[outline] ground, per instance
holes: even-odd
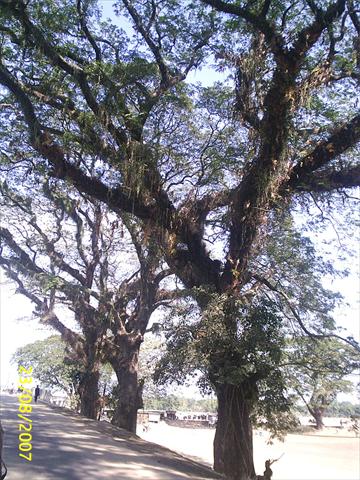
[[[162,447],[150,443],[106,423],[89,420],[58,407],[51,407],[41,402],[34,405],[31,416],[33,428],[32,427],[33,458],[31,463],[18,456],[18,432],[19,425],[17,397],[1,393],[1,418],[5,435],[5,445],[3,456],[8,469],[7,480],[79,480],[92,479],[101,480],[105,479],[130,480],[204,480],[218,477],[209,468],[185,458]]]
[[[147,433],[140,427],[138,432],[144,440],[118,429],[107,423],[89,420],[58,407],[51,407],[41,402],[35,405],[31,417],[33,424],[33,461],[28,462],[18,456],[18,430],[19,426],[17,397],[1,394],[1,417],[5,433],[4,457],[9,472],[6,480],[61,480],[107,479],[128,480],[200,480],[219,478],[206,465],[212,463],[212,443],[215,429],[189,429],[169,426],[163,423],[151,425]],[[284,443],[276,442],[272,445],[266,444],[267,436],[266,432],[255,432],[254,443],[256,469],[258,473],[263,473],[265,460],[269,458],[274,459],[283,456],[272,467],[274,473],[273,480],[358,480],[360,476],[360,439],[345,431],[332,429],[316,435],[288,435]],[[192,458],[194,461],[153,443],[161,444],[173,450]]]
[[[258,474],[263,473],[265,460],[278,458],[283,455],[272,467],[273,473],[273,480],[358,480],[360,476],[360,438],[355,438],[354,433],[333,429],[329,429],[319,434],[303,435],[288,435],[284,443],[277,441],[272,445],[267,444],[268,434],[264,432],[254,432],[254,449],[256,470]],[[210,465],[212,461],[214,429],[191,429],[168,426],[162,422],[158,424],[150,424],[149,430],[143,433],[140,427],[138,433],[146,440],[165,445],[171,449],[205,462]]]

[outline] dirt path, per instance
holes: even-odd
[[[288,435],[283,443],[276,440],[272,446],[267,444],[268,434],[264,432],[261,436],[258,431],[254,436],[254,452],[256,473],[263,474],[265,459],[275,459],[283,455],[281,459],[272,466],[273,473],[273,480],[360,480],[360,438],[339,435],[335,436],[321,435]],[[151,424],[148,432],[139,433],[143,438],[156,443],[162,443],[166,439],[166,447],[211,465],[213,456],[213,447],[214,429],[189,429],[169,426],[162,422],[158,424]]]

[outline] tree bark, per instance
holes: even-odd
[[[94,368],[85,372],[83,377],[80,382],[79,388],[80,402],[80,414],[86,417],[93,419],[97,419],[98,410],[99,406],[99,396],[98,387],[100,374],[98,368]]]
[[[255,480],[256,476],[253,461],[253,449],[252,428],[250,416],[253,405],[255,400],[253,395],[256,387],[250,388],[245,381],[242,385],[222,384],[217,386],[216,390],[218,402],[218,419],[214,443],[214,468],[218,473],[225,474],[228,480]]]
[[[321,430],[324,428],[323,417],[323,411],[320,409],[314,409],[313,411],[313,415],[316,422],[316,428],[317,430]]]
[[[139,347],[135,347],[126,352],[122,352],[121,358],[111,360],[111,362],[116,374],[118,382],[118,398],[113,417],[111,421],[112,424],[136,434],[137,418],[137,410],[142,407],[141,390],[138,383],[138,363]]]

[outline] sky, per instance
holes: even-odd
[[[33,308],[30,302],[21,295],[15,293],[15,288],[7,282],[3,273],[0,269],[0,340],[1,352],[0,385],[7,385],[17,382],[16,368],[10,365],[10,358],[17,348],[55,333],[48,328],[39,325],[36,320],[29,320]],[[347,240],[352,245],[354,253],[349,262],[350,274],[347,278],[331,280],[324,277],[324,283],[326,287],[339,292],[343,295],[344,301],[335,313],[337,324],[347,329],[342,335],[351,335],[360,340],[360,325],[359,321],[360,315],[359,303],[360,281],[359,271],[360,267],[360,255],[358,239],[352,240]],[[215,81],[220,79],[222,75],[208,69],[200,71],[191,73],[190,81],[198,81],[205,85],[210,85]],[[313,238],[318,249],[322,250],[325,237],[335,237],[335,232],[328,228],[323,236]],[[104,16],[111,17],[111,0],[102,0],[100,3],[104,6]]]

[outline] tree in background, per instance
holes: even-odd
[[[0,255],[0,263],[8,277],[17,284],[17,292],[23,294],[35,304],[34,314],[44,324],[50,326],[60,332],[64,341],[71,347],[75,361],[80,363],[82,367],[78,390],[81,402],[81,413],[90,418],[97,418],[99,407],[99,390],[98,386],[101,364],[107,361],[111,364],[118,378],[119,392],[113,423],[131,431],[136,431],[136,413],[140,402],[137,375],[137,359],[139,350],[153,311],[171,299],[173,295],[171,291],[159,287],[170,271],[161,269],[160,260],[153,248],[154,243],[150,233],[145,240],[134,221],[128,220],[118,229],[119,221],[97,203],[93,204],[83,197],[71,194],[54,183],[46,181],[42,184],[22,183],[21,188],[4,182],[0,185],[3,219],[10,219],[6,227],[0,227],[0,237],[3,244]],[[60,318],[64,313],[61,306],[71,312],[80,332],[68,327]]]
[[[312,337],[333,334],[333,325],[312,324],[312,316],[303,318],[293,306],[287,288],[271,281],[275,270],[261,265],[262,250],[276,223],[279,211],[301,206],[304,214],[307,206],[318,204],[323,211],[332,211],[334,193],[360,185],[359,166],[353,153],[360,138],[360,119],[354,99],[359,77],[358,39],[359,19],[353,1],[338,0],[321,5],[313,1],[262,1],[230,3],[216,0],[195,3],[117,0],[116,12],[135,28],[134,39],[116,26],[98,20],[97,2],[68,4],[46,1],[25,4],[22,0],[0,0],[2,23],[0,82],[6,88],[2,101],[2,137],[4,169],[9,177],[15,172],[48,174],[107,205],[116,215],[125,212],[142,220],[158,237],[158,245],[169,266],[196,300],[205,327],[199,333],[199,351],[203,352],[209,378],[218,398],[219,414],[214,452],[214,468],[231,479],[246,480],[255,478],[252,448],[251,417],[259,397],[259,383],[270,383],[269,370],[261,361],[259,350],[276,366],[278,351],[275,341],[264,345],[260,332],[272,331],[278,339],[281,320]],[[189,71],[204,64],[204,57],[211,52],[217,68],[230,70],[234,89],[224,82],[209,90],[183,83]],[[285,315],[273,308],[279,303],[286,306]],[[349,205],[351,198],[345,191],[339,196]],[[251,340],[250,357],[246,353],[248,336]],[[266,322],[258,327],[261,314]],[[271,295],[270,307],[266,295]]]
[[[148,336],[145,340],[139,356],[139,376],[140,380],[143,385],[142,394],[143,408],[148,409],[160,409],[162,410],[171,409],[167,407],[166,400],[168,396],[167,391],[165,387],[156,383],[153,378],[156,366],[164,353],[165,348],[160,338],[156,337],[152,338]],[[157,325],[155,325],[156,330]]]
[[[288,358],[290,365],[287,369],[289,377],[289,387],[295,391],[297,395],[306,406],[308,411],[315,420],[317,430],[324,428],[323,417],[335,401],[339,393],[348,393],[354,390],[353,382],[347,377],[360,369],[360,362],[357,353],[350,347],[336,339],[313,340],[306,338],[302,338],[291,344],[289,349]]]
[[[113,424],[136,433],[137,409],[144,407],[142,398],[144,383],[144,379],[138,379],[139,359],[139,354],[146,332],[153,330],[149,326],[150,319],[154,311],[175,299],[180,292],[173,291],[160,283],[169,276],[170,270],[163,268],[156,241],[150,230],[139,228],[139,223],[129,220],[126,224],[131,236],[136,252],[139,263],[139,269],[123,282],[119,286],[116,293],[116,301],[111,307],[109,314],[110,323],[108,334],[108,340],[104,345],[104,357],[112,366],[116,374],[118,382],[118,397],[112,420]]]
[[[53,335],[43,340],[36,341],[19,348],[14,354],[11,361],[17,365],[32,366],[35,376],[42,385],[46,388],[65,391],[69,398],[72,404],[78,404],[82,394],[82,380],[84,373],[85,367],[76,356],[75,352],[71,351],[71,347],[67,343],[63,341],[60,335]],[[100,368],[99,379],[103,390],[99,395],[106,395],[106,387],[110,382],[111,370],[105,365]]]
[[[36,377],[44,387],[52,389],[59,389],[64,391],[72,399],[79,394],[80,379],[83,374],[83,368],[80,362],[73,360],[72,356],[68,349],[68,345],[63,341],[59,335],[52,335],[46,339],[33,342],[18,349],[12,357],[12,362],[18,365],[32,366]]]
[[[354,415],[360,416],[360,403],[356,404],[346,401],[339,402],[335,400],[329,407],[327,411],[327,415],[333,417],[346,417],[348,418]],[[304,414],[308,413],[306,407],[303,407],[302,412]]]
[[[111,275],[115,274],[109,257],[122,249],[120,235],[114,236],[108,224],[110,220],[105,211],[100,205],[90,203],[80,197],[73,196],[50,181],[39,183],[22,181],[20,189],[15,180],[13,184],[1,183],[0,189],[3,217],[10,220],[5,227],[0,227],[0,236],[2,243],[0,262],[7,276],[17,284],[17,291],[30,299],[35,306],[34,315],[44,324],[56,329],[73,352],[74,360],[81,364],[81,375],[78,390],[80,397],[82,414],[93,419],[97,418],[99,403],[98,385],[102,358],[102,346],[108,326],[104,320],[106,313],[104,302],[112,281]],[[66,315],[74,320],[80,331],[67,326]],[[65,321],[61,319],[65,314]]]

